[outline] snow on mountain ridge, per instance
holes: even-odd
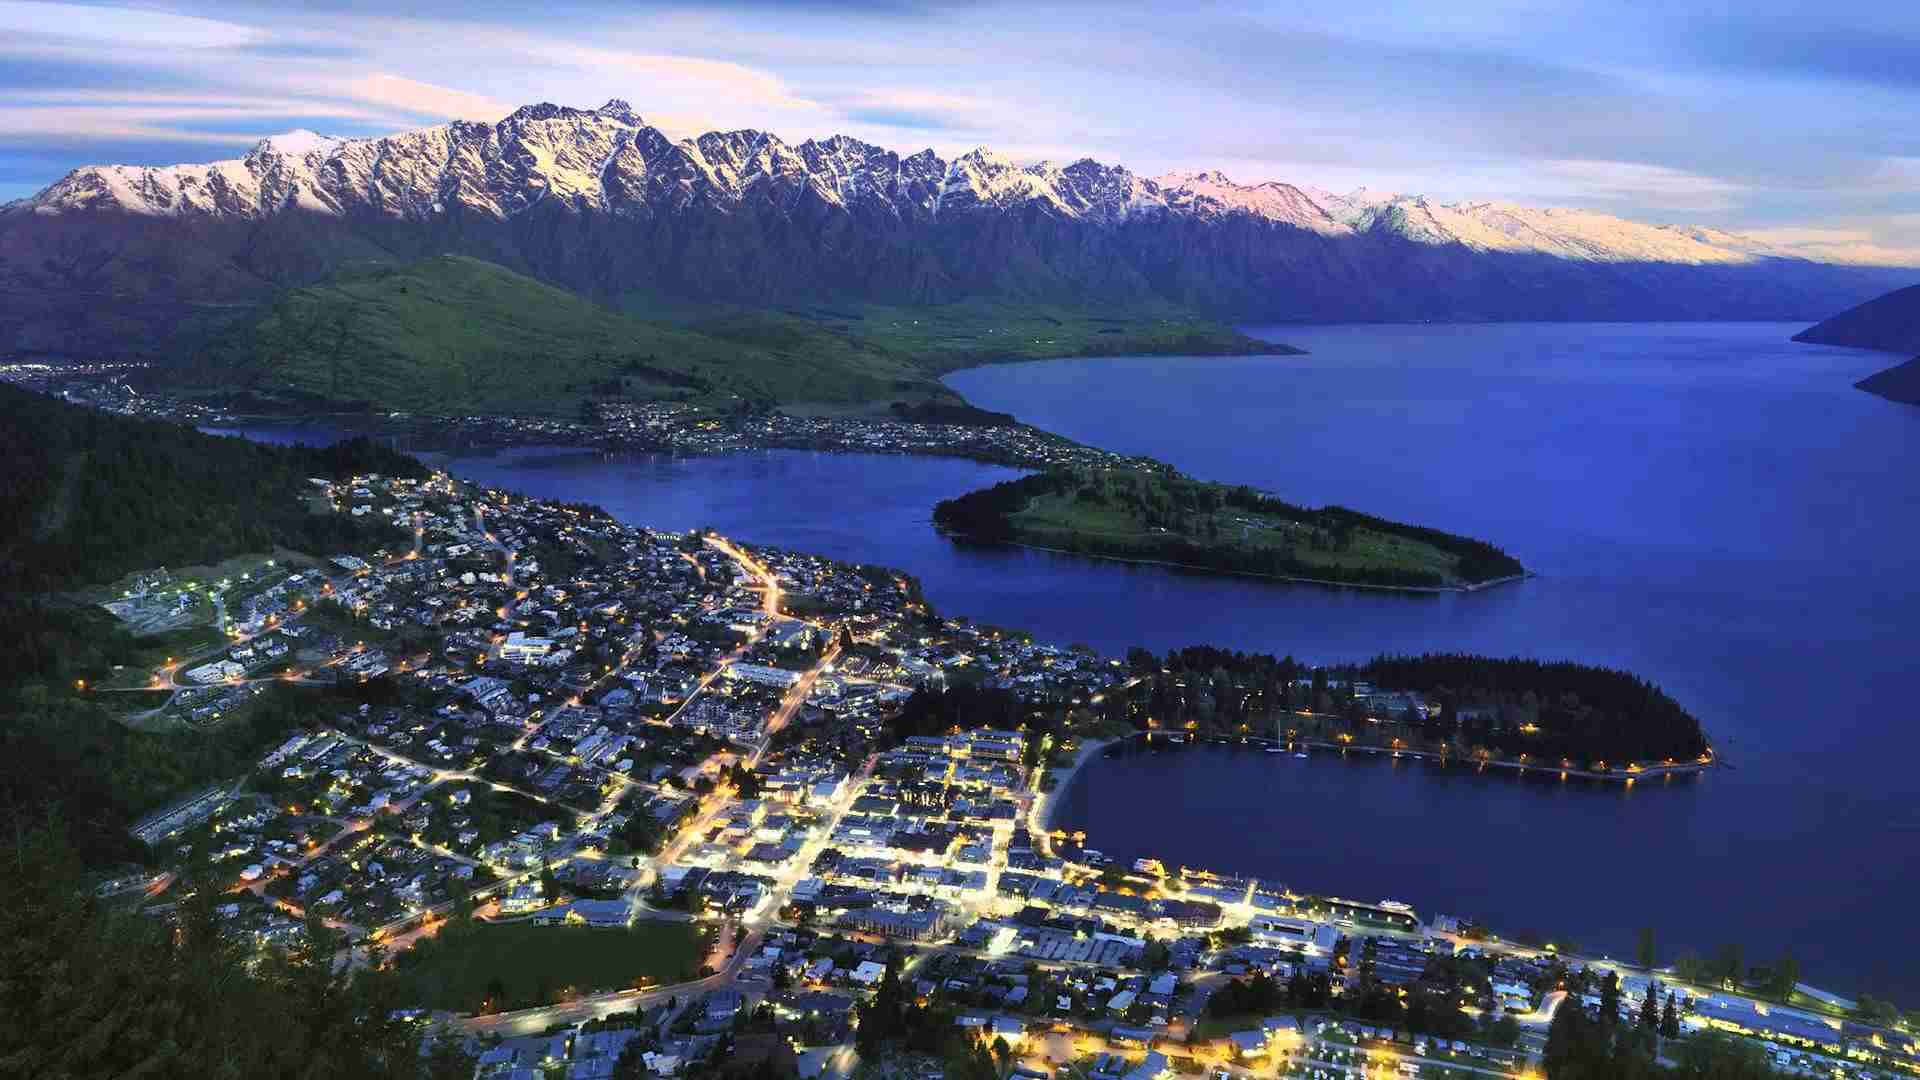
[[[14,208],[45,214],[106,210],[153,216],[259,219],[291,209],[341,216],[359,213],[427,220],[459,208],[504,220],[552,200],[571,209],[645,217],[699,206],[725,213],[751,204],[790,214],[810,199],[849,212],[875,212],[912,220],[1038,207],[1055,216],[1107,226],[1168,215],[1206,219],[1243,216],[1332,238],[1373,232],[1420,244],[1591,261],[1734,263],[1788,254],[1758,241],[1703,227],[1643,224],[1592,211],[1530,208],[1495,202],[1436,204],[1418,196],[1382,195],[1361,188],[1344,195],[1277,182],[1238,185],[1218,170],[1172,173],[1151,179],[1085,158],[1063,167],[1044,161],[1024,165],[982,146],[947,162],[928,149],[907,157],[841,134],[795,145],[751,128],[674,141],[644,122],[627,102],[614,98],[595,110],[541,103],[521,107],[496,124],[457,122],[371,139],[342,139],[299,130],[263,139],[242,159],[161,167],[110,165],[79,168]]]

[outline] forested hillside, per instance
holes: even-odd
[[[8,831],[5,873],[0,874],[0,1010],[0,1075],[28,1077],[118,1077],[327,1080],[345,1077],[468,1080],[473,1060],[450,1043],[422,1055],[418,1029],[393,1014],[405,1005],[391,978],[379,972],[337,973],[333,962],[338,941],[316,923],[291,954],[260,956],[219,926],[217,889],[183,883],[177,933],[161,920],[116,911],[93,899],[82,869],[58,822]]]
[[[1632,673],[1582,664],[1460,654],[1379,657],[1360,665],[1312,668],[1293,659],[1196,645],[1159,657],[1140,649],[1129,654],[1129,666],[1140,679],[1123,704],[1108,700],[1109,719],[1142,722],[1146,716],[1218,731],[1246,730],[1271,737],[1277,722],[1314,738],[1348,736],[1361,743],[1387,744],[1396,737],[1412,749],[1447,750],[1463,757],[1479,749],[1499,757],[1623,766],[1630,762],[1693,761],[1709,749],[1700,721],[1659,688]],[[1381,693],[1396,697],[1415,693],[1433,710],[1415,713],[1387,704]],[[1357,693],[1358,684],[1369,684],[1372,694]]]
[[[115,417],[0,384],[0,557],[0,620],[7,628],[7,648],[0,651],[0,821],[61,819],[70,845],[90,861],[141,857],[126,828],[138,816],[193,786],[236,777],[267,743],[301,720],[294,700],[272,695],[238,721],[209,734],[152,734],[128,730],[102,702],[74,693],[75,681],[98,682],[117,664],[132,663],[144,646],[107,613],[57,591],[109,581],[139,569],[213,562],[235,555],[284,547],[319,554],[366,550],[392,530],[309,508],[307,479],[375,472],[423,477],[420,462],[360,439],[325,448],[275,447],[207,435],[177,424]],[[308,693],[299,706],[310,710],[322,702]]]
[[[237,553],[288,547],[322,554],[368,544],[377,527],[308,508],[306,480],[374,472],[405,476],[427,475],[421,463],[361,438],[322,448],[264,446],[241,439],[210,436],[178,424],[118,417],[68,404],[10,386],[0,385],[0,534],[0,587],[11,597],[112,580],[135,569],[214,562]]]
[[[1708,749],[1699,721],[1656,685],[1629,673],[1585,664],[1457,654],[1428,654],[1417,656],[1382,656],[1355,670],[1353,676],[1389,690],[1417,691],[1430,696],[1441,708],[1436,723],[1502,753],[1588,761],[1693,760]]]
[[[981,541],[1026,543],[1104,557],[1166,561],[1206,569],[1364,585],[1427,588],[1480,583],[1525,573],[1518,561],[1488,542],[1379,518],[1339,507],[1303,508],[1246,487],[1197,481],[1166,470],[1056,470],[1009,481],[937,504],[933,519],[940,528]]]

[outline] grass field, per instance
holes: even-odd
[[[1344,548],[1320,550],[1311,543],[1314,527],[1276,515],[1225,507],[1184,520],[1178,531],[1150,526],[1130,503],[1088,501],[1070,492],[1036,497],[1010,519],[1025,540],[1048,547],[1050,539],[1064,543],[1075,538],[1095,538],[1138,549],[1172,545],[1183,540],[1213,546],[1288,553],[1308,566],[1351,569],[1383,568],[1436,574],[1451,581],[1458,559],[1422,541],[1363,529],[1357,530]]]
[[[364,266],[285,294],[262,313],[191,347],[177,374],[187,383],[308,405],[359,402],[384,409],[429,413],[481,412],[573,416],[594,396],[807,405],[837,411],[870,411],[896,401],[959,400],[937,381],[942,373],[978,363],[1063,356],[1138,353],[1257,353],[1275,350],[1228,327],[1170,309],[1096,311],[1035,304],[976,303],[907,308],[869,306],[755,309],[636,301],[619,312],[480,259],[442,255],[402,267]]]
[[[643,978],[671,984],[695,973],[704,950],[692,923],[642,920],[629,930],[534,926],[529,923],[453,925],[396,960],[413,993],[411,997],[432,1008],[472,1012],[493,989],[504,989],[504,1001],[493,1003],[502,1008],[525,1007],[552,1000],[555,995],[630,988]]]

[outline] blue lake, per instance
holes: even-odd
[[[1703,718],[1731,768],[1694,780],[1633,788],[1528,781],[1379,759],[1306,761],[1213,749],[1096,762],[1064,793],[1064,820],[1104,851],[1274,877],[1299,889],[1410,903],[1623,951],[1640,925],[1656,927],[1664,956],[1738,940],[1758,963],[1791,944],[1810,980],[1920,999],[1920,938],[1907,914],[1920,905],[1920,707],[1920,542],[1920,412],[1852,390],[1851,381],[1893,362],[1884,355],[1788,343],[1798,324],[1587,325],[1282,327],[1255,332],[1310,349],[1308,357],[1079,359],[970,369],[948,380],[975,403],[1107,449],[1155,455],[1201,478],[1253,483],[1297,502],[1338,504],[1493,539],[1541,576],[1479,594],[1417,597],[1280,585],[949,543],[927,525],[934,501],[1016,474],[952,460],[780,452],[702,459],[516,453],[454,461],[460,475],[555,498],[592,501],[631,521],[674,529],[710,525],[737,537],[903,568],[919,576],[938,609],[1106,650],[1208,643],[1335,662],[1387,651],[1460,650],[1570,658],[1630,668],[1658,682]]]

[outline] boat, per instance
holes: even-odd
[[[1309,755],[1303,751],[1296,751],[1293,756],[1299,759],[1307,759]]]
[[[1282,721],[1276,717],[1276,738],[1273,744],[1265,748],[1265,752],[1271,754],[1286,754],[1286,741],[1281,726]]]

